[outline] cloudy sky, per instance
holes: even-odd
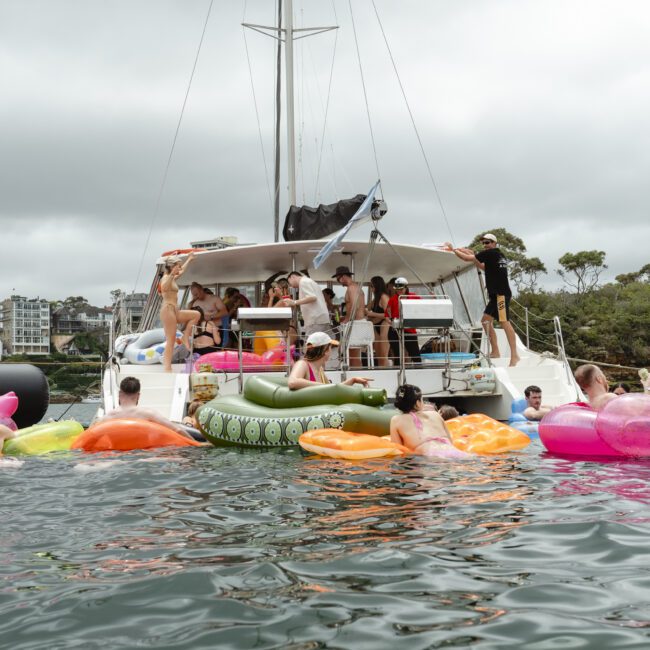
[[[551,271],[563,253],[595,248],[606,251],[611,275],[637,270],[649,260],[648,179],[650,168],[650,4],[645,0],[374,0],[446,212],[449,229],[437,200],[370,0],[351,0],[377,155],[375,163],[348,0],[293,0],[297,25],[340,25],[340,30],[300,41],[296,48],[297,125],[299,146],[299,201],[327,203],[367,191],[380,173],[389,212],[381,228],[393,241],[466,243],[478,232],[501,226],[523,238],[531,255],[539,256]],[[190,240],[232,234],[249,243],[273,239],[269,180],[272,176],[274,42],[256,32],[243,33],[241,22],[272,24],[276,5],[269,0],[214,0],[193,82],[158,209],[157,200],[210,0],[0,0],[0,211],[4,268],[0,284],[0,299],[13,293],[51,299],[83,294],[95,304],[107,304],[111,288],[148,290],[155,258],[166,249],[186,246]],[[323,124],[333,59],[333,72],[327,124]],[[559,282],[552,270],[548,286]],[[320,181],[315,183],[322,150]]]

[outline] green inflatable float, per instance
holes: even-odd
[[[81,424],[73,420],[40,424],[18,430],[16,437],[5,441],[2,452],[7,455],[37,455],[57,451],[65,451],[70,449],[73,442],[84,430]]]
[[[243,447],[282,447],[297,446],[299,436],[306,431],[325,428],[335,428],[381,436],[389,433],[390,418],[398,411],[386,406],[386,390],[336,384],[324,385],[292,390],[288,389],[286,378],[255,376],[247,379],[242,396],[224,396],[213,399],[198,410],[198,423],[203,434],[215,446],[229,445]]]

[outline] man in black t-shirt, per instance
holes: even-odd
[[[507,260],[497,246],[497,237],[490,232],[481,237],[481,243],[485,249],[475,254],[470,248],[454,248],[450,243],[446,244],[447,249],[453,252],[462,260],[474,263],[477,267],[485,272],[486,287],[489,299],[482,318],[482,324],[489,338],[491,347],[490,358],[501,358],[496,333],[493,326],[493,322],[496,318],[503,328],[510,347],[510,366],[515,366],[520,359],[516,351],[516,336],[513,328],[509,320],[509,307],[511,296],[511,292],[508,280]]]

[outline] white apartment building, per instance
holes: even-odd
[[[48,301],[43,299],[28,299],[24,297],[15,295],[0,302],[0,320],[2,324],[0,335],[3,345],[5,354],[50,354],[50,305]]]

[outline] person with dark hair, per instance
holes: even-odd
[[[193,351],[201,355],[220,350],[221,338],[219,328],[213,320],[207,320],[202,309],[199,305],[192,308],[200,314],[199,322],[195,325],[195,329],[193,343]]]
[[[307,339],[303,358],[296,362],[292,369],[288,379],[288,387],[293,390],[311,386],[330,383],[325,374],[325,366],[330,357],[332,347],[340,344],[324,332],[314,332]],[[363,384],[364,388],[368,386],[370,379],[362,377],[351,377],[341,383],[345,385]]]
[[[99,421],[114,419],[141,419],[157,423],[185,436],[192,438],[182,426],[171,421],[157,413],[156,411],[138,406],[141,389],[141,382],[135,377],[129,376],[121,380],[118,398],[119,407],[105,414]]]
[[[289,306],[294,307],[300,307],[304,325],[304,331],[307,336],[316,332],[331,332],[331,327],[329,314],[323,293],[321,289],[315,281],[299,272],[294,271],[288,274],[287,280],[290,287],[294,289],[298,289],[298,300],[289,300]]]
[[[620,382],[611,386],[610,390],[613,394],[618,395],[626,394],[631,392],[630,386],[624,382]]]
[[[510,349],[510,366],[515,366],[520,360],[516,350],[516,335],[513,327],[510,322],[509,307],[512,294],[508,279],[507,259],[498,247],[497,238],[493,233],[486,233],[480,239],[484,249],[475,254],[471,248],[455,248],[448,241],[445,245],[448,250],[464,261],[471,262],[485,272],[485,280],[489,301],[486,306],[481,320],[490,342],[490,358],[500,358],[496,332],[492,323],[497,319],[506,334]]]
[[[449,420],[453,418],[459,417],[460,413],[456,408],[448,404],[444,404],[439,407],[438,412],[444,421]]]
[[[185,271],[195,256],[191,252],[183,264],[177,256],[171,256],[166,259],[164,265],[164,273],[160,281],[159,288],[162,298],[162,304],[160,310],[160,319],[165,335],[166,342],[163,354],[163,367],[165,372],[172,372],[172,360],[178,324],[185,325],[182,338],[186,348],[190,350],[190,334],[199,317],[197,313],[190,310],[179,310],[178,305],[178,296],[179,288],[176,281]]]
[[[386,288],[386,284],[381,276],[373,276],[370,280],[370,286],[372,290],[372,296],[368,304],[365,312],[367,317],[373,324],[375,332],[374,353],[380,367],[384,367],[389,365],[388,352],[389,354],[389,335],[390,323],[385,313],[390,297]]]
[[[397,277],[394,283],[395,293],[390,298],[385,311],[385,316],[390,319],[395,319],[399,318],[400,312],[400,302],[401,298],[406,297],[410,299],[417,299],[420,297],[410,292],[407,279],[403,277]],[[416,330],[412,328],[406,328],[404,331],[404,346],[406,351],[412,362],[420,362],[421,360],[419,347]],[[397,334],[395,336],[397,340]]]
[[[530,385],[524,390],[524,394],[527,404],[527,405],[522,414],[527,420],[534,421],[539,421],[548,413],[552,410],[552,407],[542,405],[542,389],[535,385]]]
[[[330,323],[334,331],[338,331],[338,328],[341,322],[341,311],[339,305],[334,304],[335,292],[330,288],[324,288],[322,291],[330,317]]]
[[[422,392],[419,387],[409,384],[403,384],[396,390],[395,405],[403,414],[391,417],[390,428],[391,441],[405,446],[416,454],[432,457],[453,458],[459,459],[470,458],[472,455],[462,451],[453,446],[449,432],[441,415],[434,410],[426,410],[422,397]]]
[[[190,290],[192,297],[189,307],[193,309],[199,306],[202,310],[206,320],[215,320],[218,324],[222,317],[228,315],[228,310],[222,300],[217,296],[197,282],[192,282],[190,286]]]

